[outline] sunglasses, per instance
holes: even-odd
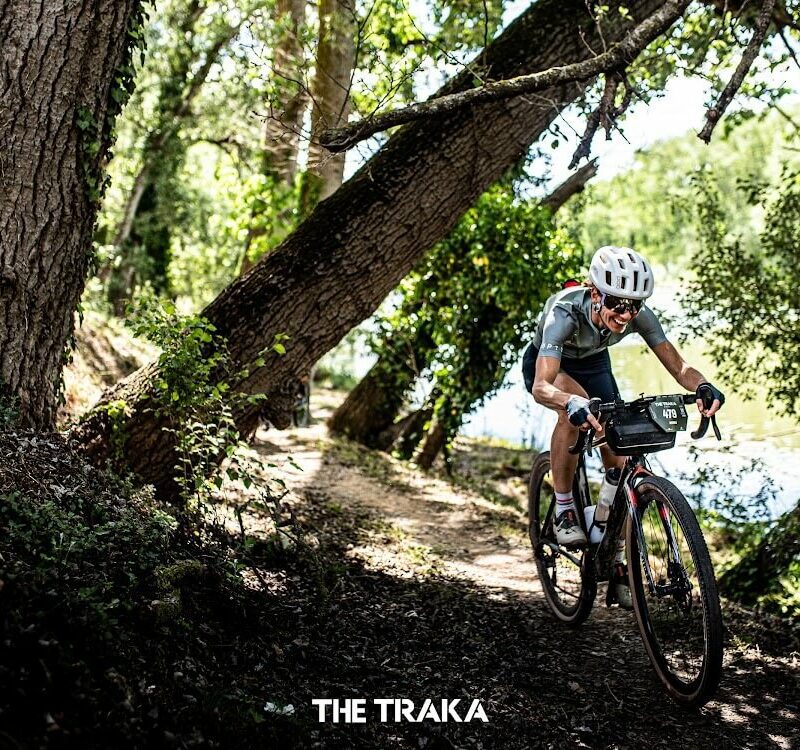
[[[645,302],[640,299],[636,299],[617,297],[610,295],[602,294],[602,304],[608,309],[618,314],[623,314],[628,311],[633,315],[637,315]]]

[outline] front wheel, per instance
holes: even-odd
[[[529,522],[529,535],[539,576],[547,603],[558,620],[575,627],[585,621],[591,611],[596,593],[596,583],[592,566],[587,559],[585,550],[569,550],[561,548],[556,541],[553,525],[556,506],[554,489],[552,481],[549,452],[542,452],[536,458],[533,465],[529,486],[528,518]]]
[[[651,476],[637,485],[636,515],[638,523],[628,523],[627,542],[629,578],[636,617],[647,652],[658,676],[673,699],[683,705],[700,706],[707,702],[717,689],[721,675],[723,652],[723,626],[719,599],[712,566],[706,544],[695,516],[681,492],[666,479]]]

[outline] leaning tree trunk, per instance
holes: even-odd
[[[203,312],[227,340],[234,362],[251,368],[242,388],[249,393],[267,393],[268,399],[262,409],[249,403],[236,408],[235,421],[244,435],[253,432],[262,413],[278,427],[288,424],[298,380],[355,325],[369,316],[426,251],[447,234],[477,198],[527,151],[565,105],[581,97],[583,85],[565,84],[533,97],[521,97],[454,111],[403,127],[363,168],[329,198],[318,205],[308,219],[273,252],[263,258],[249,273],[233,282]],[[471,69],[458,76],[444,88],[450,92],[472,87],[476,68],[492,78],[504,78],[586,59],[594,49],[623,37],[631,22],[615,11],[620,3],[612,2],[601,35],[583,0],[542,0],[533,5],[478,57]],[[75,433],[92,457],[109,457],[114,423],[101,405],[117,398],[125,401],[131,415],[125,426],[125,455],[130,468],[162,491],[170,491],[175,462],[174,438],[149,408],[156,370],[154,363],[112,389]],[[255,362],[277,332],[289,336],[286,355],[271,355],[261,367]],[[647,0],[629,12],[637,21],[660,6],[657,0]]]
[[[413,338],[399,346],[399,337],[390,333],[382,348],[390,353],[382,353],[376,362],[329,419],[328,426],[332,433],[344,435],[369,447],[387,451],[406,425],[392,429],[417,379],[428,365],[427,354],[433,347],[430,334],[425,327],[419,327],[414,333]],[[571,196],[583,191],[587,182],[597,174],[597,161],[595,158],[573,173],[540,202],[555,214]],[[405,433],[403,442],[407,446],[412,433]],[[438,448],[433,455],[434,460],[438,452]],[[426,455],[433,449],[432,444]]]
[[[426,326],[422,326],[413,332],[413,338],[409,341],[403,337],[390,335],[383,347],[384,351],[368,372],[351,391],[329,420],[328,427],[332,433],[344,435],[369,447],[385,450],[394,442],[390,429],[405,403],[410,390],[428,364],[425,353],[434,346]]]
[[[796,564],[800,558],[800,502],[793,510],[786,513],[778,519],[777,523],[764,537],[755,549],[744,557],[720,578],[720,589],[723,594],[746,605],[755,605],[761,596],[779,591],[781,587],[781,580],[792,564]]]
[[[142,7],[138,0],[91,0],[59,4],[44,0],[0,0],[0,48],[3,59],[0,69],[0,119],[3,123],[0,138],[0,363],[0,400],[17,402],[21,423],[40,429],[53,429],[57,410],[59,382],[66,349],[74,327],[73,315],[81,295],[92,254],[92,236],[114,121],[132,85],[131,53],[141,22]]]

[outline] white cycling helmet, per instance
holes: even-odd
[[[602,293],[620,297],[644,300],[652,295],[654,287],[654,279],[651,267],[640,254],[630,248],[614,246],[603,246],[596,251],[590,264],[589,275],[590,281]]]

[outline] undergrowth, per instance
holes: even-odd
[[[219,530],[198,527],[186,534],[168,509],[160,508],[152,495],[111,474],[86,464],[58,435],[0,432],[0,747],[136,747],[169,745],[180,735],[183,747],[216,744],[207,738],[228,736],[245,745],[268,741],[272,732],[292,732],[290,716],[264,726],[262,685],[250,679],[265,647],[262,617],[268,599],[245,584],[242,540],[227,537]],[[260,565],[270,564],[264,555],[280,556],[280,548],[262,544]]]

